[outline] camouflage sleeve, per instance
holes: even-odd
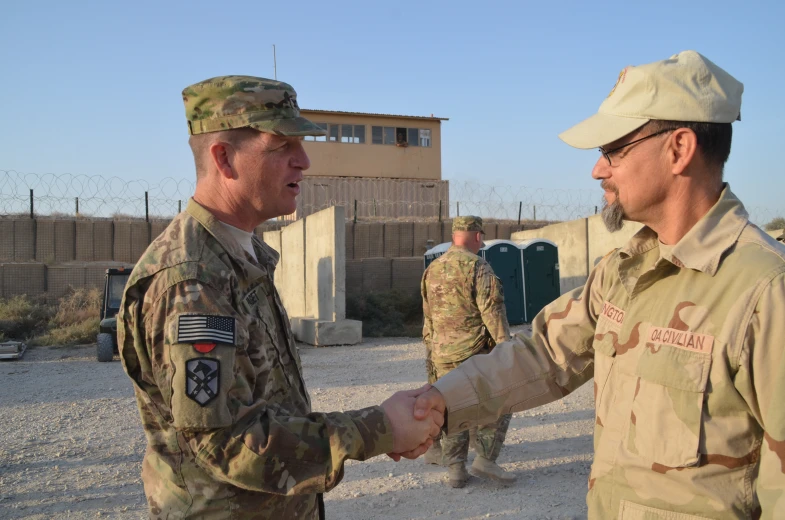
[[[445,396],[448,412],[446,426],[448,435],[477,425],[490,423],[501,415],[537,407],[563,397],[593,377],[594,369],[594,351],[592,346],[597,319],[602,307],[603,284],[608,262],[605,258],[591,273],[585,286],[565,294],[544,308],[533,320],[531,337],[520,332],[509,341],[496,346],[490,354],[473,356],[433,385]]]
[[[280,494],[318,493],[331,489],[341,480],[346,459],[364,460],[393,450],[392,428],[382,409],[377,406],[344,413],[312,413],[297,416],[286,406],[263,401],[254,394],[253,385],[258,378],[264,378],[268,385],[285,377],[280,368],[277,348],[259,349],[251,360],[248,353],[250,318],[232,307],[227,294],[195,280],[186,280],[173,285],[144,310],[145,341],[150,352],[151,370],[166,409],[161,411],[182,439],[181,448],[190,450],[189,456],[215,479],[249,490]],[[196,336],[205,334],[222,338],[205,342]],[[270,368],[259,373],[259,366]],[[213,321],[198,321],[203,317]]]
[[[756,489],[764,519],[780,518],[785,508],[785,407],[781,401],[785,393],[785,309],[785,274],[780,273],[762,293],[750,318],[740,355],[739,370],[735,378],[735,385],[751,409],[752,413],[764,432],[760,455],[759,475]]]
[[[502,284],[493,271],[490,265],[484,262],[478,262],[475,276],[476,302],[487,330],[496,345],[508,340],[510,336],[509,325],[507,317]]]
[[[432,357],[432,346],[431,342],[432,336],[432,327],[431,312],[427,293],[426,280],[427,272],[423,274],[421,282],[421,293],[423,304],[423,314],[424,318],[423,329],[423,340],[425,347],[425,364],[427,380],[429,384],[433,384],[437,379],[436,369]]]

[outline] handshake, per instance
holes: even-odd
[[[431,385],[427,384],[417,389],[397,392],[383,402],[381,406],[392,426],[394,442],[393,451],[387,455],[397,462],[402,458],[415,459],[424,454],[439,437],[444,423],[445,401],[441,393]]]

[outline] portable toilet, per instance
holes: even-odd
[[[520,249],[523,269],[523,292],[524,322],[531,322],[540,310],[560,296],[560,277],[558,259],[558,249],[555,243],[546,239],[531,239],[517,243]]]
[[[445,253],[452,245],[451,241],[446,243],[438,244],[425,252],[424,257],[424,266],[427,270],[427,268],[431,262]]]

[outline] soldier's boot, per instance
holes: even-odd
[[[432,445],[426,452],[424,456],[424,460],[426,464],[441,465],[442,463],[442,453],[441,444],[437,441],[432,444]]]
[[[479,455],[475,457],[470,469],[471,474],[477,476],[490,478],[495,480],[504,484],[510,484],[516,481],[517,477],[511,473],[506,471],[494,462]]]
[[[463,462],[459,462],[450,465],[448,469],[449,485],[454,488],[463,488],[465,485],[469,477],[469,475]]]

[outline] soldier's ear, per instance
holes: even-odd
[[[227,143],[220,141],[215,141],[210,146],[208,152],[215,168],[217,169],[221,176],[227,179],[236,179],[236,174],[232,165],[232,157],[234,150]]]

